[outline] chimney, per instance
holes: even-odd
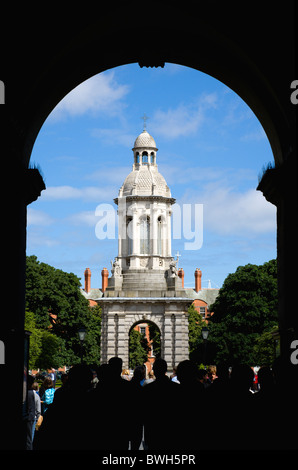
[[[179,268],[178,272],[178,276],[181,278],[182,282],[182,288],[184,288],[184,272],[183,268]]]
[[[200,269],[196,268],[195,273],[195,291],[198,292],[201,290],[201,281],[202,273]]]
[[[103,268],[102,273],[101,271],[102,279],[102,292],[104,293],[108,285],[108,279],[109,273],[107,269],[108,268]]]
[[[89,293],[91,289],[91,272],[90,268],[86,268],[85,273],[84,271],[85,281],[85,289],[84,289],[86,293]]]

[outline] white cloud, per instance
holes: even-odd
[[[86,175],[84,179],[92,181],[95,181],[99,182],[103,181],[107,184],[112,185],[110,186],[117,189],[110,189],[114,191],[112,199],[117,196],[118,190],[123,183],[125,179],[132,169],[131,165],[127,166],[110,166],[106,165],[98,170],[93,171],[87,175]]]
[[[41,226],[46,226],[51,225],[54,221],[54,219],[46,213],[45,212],[28,207],[27,214],[27,225],[30,226],[34,225]]]
[[[114,77],[114,72],[104,73],[97,75],[87,80],[72,90],[55,108],[50,117],[53,120],[57,120],[65,118],[67,116],[78,116],[87,113],[96,113],[101,112],[108,113],[108,115],[114,115],[116,111],[118,113],[121,106],[121,100],[129,93],[129,86],[118,84]]]
[[[77,213],[70,216],[66,219],[72,224],[75,225],[82,225],[90,227],[94,227],[98,221],[98,217],[95,215],[95,211],[83,211],[78,213]]]
[[[178,108],[174,109],[170,109],[166,111],[158,110],[155,114],[153,119],[152,128],[157,135],[161,135],[169,139],[177,138],[181,136],[186,136],[195,133],[203,119],[202,113],[199,110],[191,112],[187,106],[181,104]]]
[[[217,99],[216,93],[210,93],[208,94],[203,94],[198,100],[194,100],[194,102],[187,104],[181,104],[175,109],[169,109],[165,111],[160,109],[155,112],[150,127],[156,135],[160,135],[168,139],[174,139],[183,136],[187,136],[196,133],[201,125],[203,124],[205,117],[205,110],[216,107]]]
[[[240,141],[245,142],[255,141],[259,141],[267,138],[266,134],[262,126],[260,125],[258,129],[256,131],[248,133],[240,137]]]
[[[46,189],[42,194],[40,200],[45,201],[63,200],[76,199],[81,199],[87,201],[94,201],[98,202],[112,199],[115,195],[113,189],[114,188],[108,188],[101,186],[90,186],[79,188],[74,187],[65,185],[65,186],[51,186]]]
[[[253,235],[272,232],[276,230],[276,208],[265,200],[261,193],[253,189],[248,190],[242,193],[230,190],[229,188],[221,187],[216,188],[209,184],[209,190],[203,196],[199,197],[197,202],[204,202],[204,227],[222,235]]]
[[[42,233],[37,233],[30,231],[28,231],[27,240],[27,246],[31,248],[29,249],[34,252],[35,249],[39,249],[40,247],[45,248],[45,247],[50,248],[59,246],[61,244],[60,240],[54,238],[50,238],[46,235]]]
[[[180,162],[174,165],[162,163],[158,166],[161,173],[165,178],[168,185],[172,186],[175,185],[184,185],[186,184],[191,187],[195,184],[205,185],[214,182],[223,186],[227,186],[232,181],[235,186],[244,181],[256,181],[256,175],[251,169],[241,168],[232,169],[234,168],[214,167],[206,167],[200,166],[188,167],[184,165],[180,165],[184,158],[180,157]],[[172,191],[174,195],[174,190],[172,187]]]
[[[94,137],[101,139],[104,144],[109,145],[122,145],[120,146],[131,148],[136,137],[136,136],[118,128],[114,129],[106,129],[101,128],[97,129],[93,129],[90,134]]]

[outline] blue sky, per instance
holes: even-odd
[[[101,271],[104,266],[110,269],[110,260],[117,256],[117,239],[99,241],[95,234],[95,226],[99,219],[95,214],[96,207],[103,203],[112,204],[126,176],[131,170],[133,159],[132,147],[136,138],[144,129],[141,117],[145,112],[148,117],[147,129],[157,142],[157,164],[178,204],[203,204],[203,246],[198,250],[185,250],[185,238],[172,241],[172,256],[180,252],[179,266],[185,269],[185,287],[194,287],[194,272],[197,267],[202,270],[202,287],[207,287],[210,279],[212,287],[220,287],[228,274],[235,271],[237,266],[249,263],[261,264],[276,257],[276,210],[255,188],[263,165],[274,161],[269,142],[258,120],[248,106],[230,89],[216,79],[195,70],[173,64],[166,64],[164,68],[153,69],[141,68],[135,63],[110,70],[89,79],[66,96],[51,113],[41,129],[33,149],[31,164],[37,164],[41,168],[47,188],[38,200],[28,207],[27,255],[35,254],[42,261],[83,278],[85,268],[90,267],[92,274],[91,287],[101,287]]]

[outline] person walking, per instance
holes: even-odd
[[[46,377],[43,382],[42,386],[44,391],[41,397],[42,410],[42,414],[43,416],[46,412],[48,408],[53,402],[55,390],[52,379],[48,377]]]

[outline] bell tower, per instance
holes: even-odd
[[[171,196],[171,192],[163,176],[159,173],[157,163],[157,147],[154,139],[145,129],[135,140],[133,150],[133,163],[132,170],[126,178],[119,191],[118,197],[114,201],[118,206],[118,254],[112,266],[114,281],[109,282],[109,287],[120,290],[136,288],[138,283],[141,290],[167,289],[167,270],[170,277],[174,272],[178,284],[180,280],[176,275],[176,265],[171,253],[171,224],[172,206],[176,201]]]
[[[112,262],[111,276],[101,298],[96,301],[102,308],[101,363],[107,362],[110,357],[117,356],[122,357],[124,368],[129,366],[129,331],[138,324],[154,323],[160,331],[161,355],[168,363],[169,371],[181,361],[188,358],[188,316],[187,309],[192,302],[182,285],[182,278],[178,276],[177,263],[171,255],[171,224],[172,206],[175,202],[164,178],[158,171],[157,162],[157,147],[154,139],[145,129],[134,141],[132,171],[129,173],[119,191],[118,196],[114,201],[118,207],[118,254]]]

